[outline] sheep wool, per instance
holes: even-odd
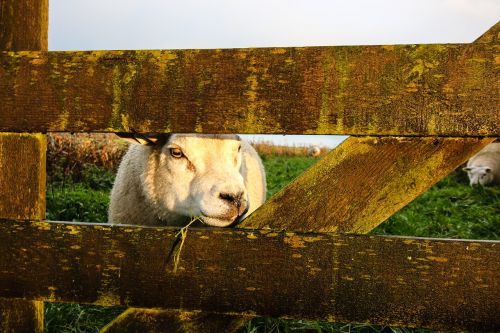
[[[471,186],[480,184],[481,185],[487,185],[500,184],[500,142],[493,142],[485,147],[470,159],[464,169],[468,174]]]

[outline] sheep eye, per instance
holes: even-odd
[[[176,158],[180,158],[184,156],[184,154],[183,154],[181,149],[177,148],[170,148],[170,153],[172,157]]]
[[[239,145],[238,150],[239,153],[241,150],[241,145]]]

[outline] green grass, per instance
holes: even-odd
[[[284,320],[265,317],[260,317],[248,322],[237,333],[280,333],[284,332],[311,333],[429,333],[433,331],[422,329],[412,329],[389,327],[366,325],[360,325],[333,323],[321,322],[311,322],[300,320]]]
[[[373,231],[373,233],[382,234],[443,238],[482,239],[500,240],[500,187],[470,187],[462,177],[459,171],[455,171],[416,199]]]
[[[472,188],[468,186],[466,176],[460,172],[454,172],[429,190],[373,231],[373,233],[380,234],[450,238],[489,239],[500,239],[500,187],[481,188]],[[59,171],[51,175],[47,195],[47,217],[53,220],[106,222],[109,193],[114,176],[109,172],[89,165],[79,171],[77,180]],[[46,303],[46,331],[51,333],[82,332],[96,332],[124,309],[57,303]],[[252,320],[240,329],[240,333],[283,332],[381,332],[403,333],[432,332],[427,330],[380,327],[373,326],[284,320],[262,317]],[[274,194],[316,162],[314,158],[295,156],[265,156],[263,160],[267,173],[268,197]]]
[[[64,187],[60,187],[56,185],[49,186],[47,193],[47,219],[52,220],[68,221],[91,222],[107,222],[107,209],[109,201],[109,190],[93,190],[79,184],[72,184]]]
[[[267,155],[262,158],[266,172],[267,184],[267,197],[269,198],[297,177],[304,171],[315,163],[318,159],[298,156],[279,156],[281,155],[271,156]]]
[[[109,202],[109,195],[114,179],[114,175],[110,172],[91,165],[87,165],[80,171],[78,181],[59,172],[50,176],[50,181],[47,188],[47,219],[52,220],[68,221],[91,222],[107,222],[107,209]]]
[[[94,306],[76,304],[54,303],[45,303],[45,328],[46,332],[57,333],[71,333],[88,332],[97,333],[103,327],[119,315],[125,309],[121,308],[114,308]]]

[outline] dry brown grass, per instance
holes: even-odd
[[[93,165],[111,171],[116,171],[120,161],[128,146],[126,142],[120,139],[114,134],[89,134],[83,133],[79,134],[59,133],[50,133],[47,137],[47,172],[49,176],[54,173],[65,175],[73,179],[78,179],[82,171],[86,165]]]
[[[257,143],[252,143],[252,145],[257,151],[261,156],[307,156],[309,155],[310,146],[285,146],[275,145],[270,142],[259,142]],[[320,147],[320,153],[319,157],[324,156],[329,150],[329,148],[324,147]]]

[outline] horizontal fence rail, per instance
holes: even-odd
[[[60,52],[0,52],[0,131],[24,131],[35,132],[58,131],[100,131],[258,133],[432,136],[500,136],[500,122],[496,46],[496,38],[489,42],[457,45],[425,45],[274,48],[207,50]]]
[[[177,272],[173,272],[172,246],[176,243],[176,230],[165,228],[149,228],[84,224],[1,221],[0,226],[0,296],[40,300],[82,302],[109,305],[122,305],[238,313],[245,313],[351,322],[367,322],[385,324],[454,329],[499,330],[498,311],[500,307],[500,241],[485,241],[441,240],[355,235],[308,234],[236,229],[190,229],[184,243]]]

